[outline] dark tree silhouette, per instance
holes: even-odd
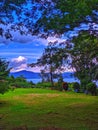
[[[7,80],[6,80],[8,77],[10,69],[8,69],[8,65],[9,63],[2,59],[0,59],[0,93],[2,93],[2,94],[6,92],[8,89],[8,87]]]

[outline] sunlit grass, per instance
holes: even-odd
[[[20,127],[26,127],[30,130],[38,130],[42,128],[51,130],[55,128],[62,129],[67,130],[65,129],[72,130],[97,130],[98,126],[98,97],[96,96],[90,96],[83,94],[79,94],[71,92],[61,92],[53,90],[43,89],[39,89],[33,88],[35,89],[15,89],[15,91],[10,91],[4,95],[0,95],[0,130],[12,130],[13,128]]]

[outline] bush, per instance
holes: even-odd
[[[11,82],[10,86],[15,86],[17,88],[31,88],[33,85],[31,83],[27,82],[18,82],[20,81],[12,83]]]
[[[51,83],[49,82],[40,82],[36,84],[36,87],[39,88],[51,88]]]
[[[74,83],[72,82],[73,83],[68,83],[69,89],[70,91],[74,91],[73,86]]]
[[[86,89],[87,90],[87,94],[90,93],[93,95],[96,95],[97,93],[97,87],[95,83],[91,82],[87,84]]]
[[[74,82],[73,84],[73,88],[75,92],[80,92],[80,84],[78,82]]]
[[[54,89],[57,90],[62,91],[63,90],[62,85],[63,84],[59,82],[55,82],[54,85]]]
[[[8,85],[7,81],[0,81],[0,93],[3,94],[7,91],[8,91],[9,86]]]

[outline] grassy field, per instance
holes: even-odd
[[[10,91],[4,94],[5,95],[0,95],[0,130],[98,130],[98,96],[93,96],[82,94],[75,93],[71,92],[62,92],[51,90],[39,89],[33,88],[35,89],[15,89],[15,91]]]

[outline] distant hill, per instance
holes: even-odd
[[[17,72],[11,72],[10,75],[11,77],[11,75],[15,77],[15,78],[21,76],[25,77],[27,79],[37,79],[41,78],[40,75],[40,73],[33,72],[24,70]],[[73,73],[71,72],[67,72],[63,73],[63,78],[74,78]]]
[[[30,72],[32,71],[21,70],[23,71],[15,72],[11,72],[10,75],[11,77],[11,75],[15,77],[15,78],[21,76],[25,77],[27,79],[36,79],[40,78],[40,73]]]

